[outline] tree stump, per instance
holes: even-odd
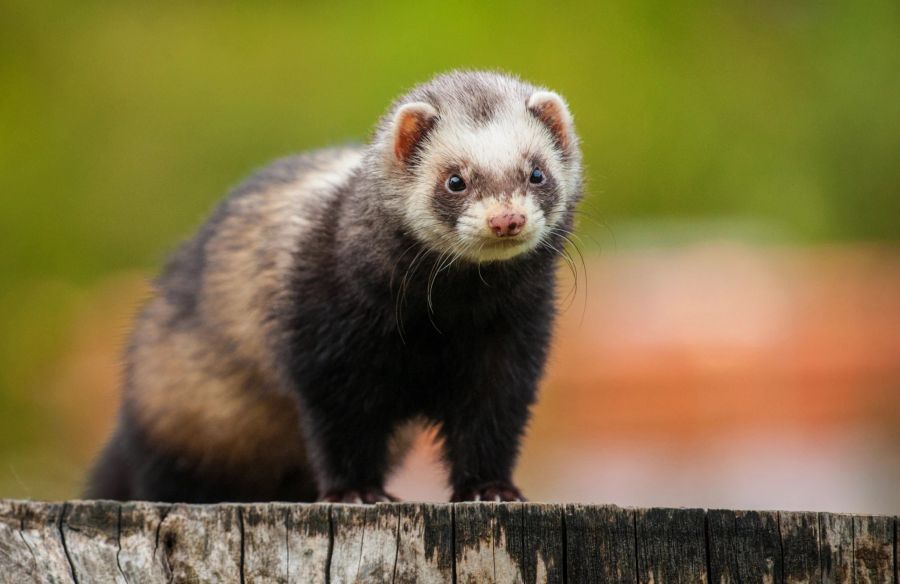
[[[336,584],[347,583],[566,583],[595,582],[605,584],[897,584],[897,522],[893,517],[806,513],[687,509],[626,509],[610,506],[504,503],[337,505],[319,504],[261,504],[175,505],[140,502],[77,501],[62,503],[0,501],[0,582],[15,584],[34,582],[107,583],[207,582]]]

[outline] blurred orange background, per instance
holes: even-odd
[[[613,502],[618,504],[880,512],[900,511],[900,256],[896,249],[873,246],[835,246],[809,249],[752,247],[726,242],[708,242],[679,249],[607,254],[589,258],[578,296],[563,313],[545,386],[523,454],[519,477],[535,500]],[[397,478],[397,490],[428,499],[439,495],[440,482],[421,487],[417,471]],[[427,470],[437,457],[423,440],[414,463]]]

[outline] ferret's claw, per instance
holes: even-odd
[[[489,483],[478,487],[454,492],[452,502],[474,501],[507,502],[522,502],[526,501],[517,487],[511,484],[505,483]]]
[[[330,491],[320,497],[319,501],[333,503],[366,504],[375,504],[381,502],[393,502],[398,500],[398,499],[380,489],[362,489],[360,490],[338,490]]]

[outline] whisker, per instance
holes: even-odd
[[[436,278],[438,267],[443,260],[447,252],[441,252],[437,260],[433,265],[430,271],[426,284],[426,301],[429,312],[433,313],[432,291],[433,289],[434,279]]]
[[[477,270],[478,276],[480,280],[486,287],[490,287],[490,285],[484,278],[481,271],[481,262],[477,262]],[[478,250],[478,255],[480,255],[486,243],[482,243]]]
[[[590,221],[596,226],[606,231],[613,238],[613,247],[616,248],[618,246],[615,232],[607,222],[600,220],[584,209],[579,208],[570,210],[577,216],[585,218]],[[590,233],[584,233],[584,236],[589,238],[597,247],[602,249],[604,246]],[[582,206],[584,206],[585,202],[582,202]]]
[[[557,234],[564,238],[567,243],[575,250],[579,257],[584,277],[584,292],[582,313],[580,319],[579,326],[583,326],[585,316],[587,307],[587,301],[589,294],[588,275],[583,252],[576,242],[571,239],[570,236],[579,239],[577,234],[567,230],[558,229]]]
[[[573,275],[573,286],[566,294],[562,300],[563,304],[569,303],[564,307],[563,310],[568,310],[577,295],[577,271],[573,270],[574,263],[567,255],[564,249],[562,251],[557,248],[545,240],[541,240],[538,244],[558,256],[563,257]]]
[[[399,334],[404,345],[406,344],[405,339],[405,328],[403,324],[401,313],[405,303],[409,282],[414,275],[428,250],[423,247],[418,252],[411,262],[407,269],[401,282],[400,289],[397,300],[395,311]]]

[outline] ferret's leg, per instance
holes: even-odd
[[[307,401],[304,408],[304,427],[309,455],[315,468],[320,500],[332,502],[368,503],[395,500],[383,490],[386,476],[390,464],[388,452],[391,435],[395,428],[394,417],[382,408],[361,408],[359,403],[345,404],[327,403],[323,401],[318,403]]]
[[[132,479],[132,470],[129,464],[127,454],[123,453],[122,432],[121,427],[117,429],[96,461],[90,473],[83,497],[87,499],[106,499],[123,501],[132,498],[133,494]]]
[[[468,399],[460,402],[454,407],[448,407],[441,417],[441,433],[444,440],[445,456],[450,466],[450,481],[453,491],[452,501],[482,500],[495,501],[508,501],[525,500],[511,479],[521,440],[529,415],[529,407],[533,400],[536,383],[513,375],[501,379],[494,375],[489,378],[490,386],[484,381],[473,386]]]

